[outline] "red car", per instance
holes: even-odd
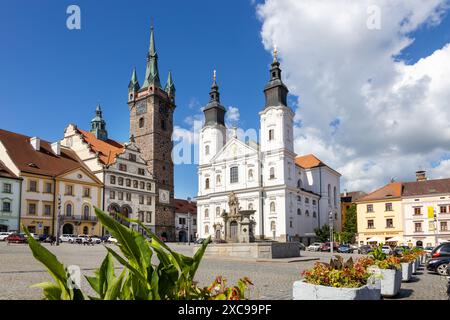
[[[324,243],[320,249],[320,251],[330,252],[331,250],[331,243],[329,242],[325,242],[327,243]],[[333,247],[333,252],[336,253],[338,252],[338,246],[336,242],[334,242],[332,243]]]
[[[27,238],[22,234],[14,233],[16,234],[12,234],[7,237],[6,240],[9,243],[27,243]]]

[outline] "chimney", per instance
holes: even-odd
[[[347,189],[344,189],[344,196],[347,197],[348,193],[347,194]]]
[[[191,201],[191,197],[187,197],[187,200],[190,204]]]
[[[61,145],[59,141],[52,143],[51,146],[53,152],[58,156],[60,155],[61,147]]]
[[[426,171],[420,170],[422,171],[417,171],[416,174],[416,180],[419,181],[425,181],[427,180],[426,175]]]
[[[39,151],[40,149],[40,139],[37,137],[32,137],[30,140],[30,144],[31,144],[34,150]]]

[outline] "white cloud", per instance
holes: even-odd
[[[361,0],[357,1],[339,0],[320,1],[314,0],[267,0],[264,4],[257,6],[257,12],[263,23],[261,33],[265,48],[271,51],[274,44],[277,46],[285,80],[291,93],[299,97],[296,110],[295,149],[299,154],[313,153],[343,174],[343,188],[350,190],[361,189],[369,191],[387,182],[394,176],[398,180],[411,180],[419,168],[427,170],[433,178],[450,176],[448,160],[439,162],[442,157],[450,152],[450,106],[450,46],[446,46],[410,66],[395,58],[401,51],[412,43],[411,32],[424,25],[437,26],[449,4],[447,0],[404,0],[400,1],[378,0]],[[380,7],[380,30],[367,29],[368,9],[371,4]]]
[[[233,125],[237,125],[238,120],[239,122],[240,116],[239,110],[237,107],[229,106],[227,111],[226,114],[226,121]]]

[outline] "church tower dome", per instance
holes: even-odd
[[[94,134],[97,139],[104,140],[102,141],[108,140],[108,136],[106,128],[106,123],[102,116],[102,112],[100,104],[98,104],[96,108],[95,116],[91,121],[91,128],[90,132]]]

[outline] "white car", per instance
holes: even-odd
[[[90,237],[87,235],[78,235],[74,240],[75,243],[82,244],[86,244],[91,243],[90,241]]]
[[[319,251],[321,247],[323,244],[318,242],[314,242],[316,243],[313,243],[307,247],[307,250],[310,251]]]
[[[62,234],[59,238],[61,242],[68,242],[73,243],[75,238],[76,238],[76,235],[70,234]]]
[[[6,237],[7,237],[14,232],[0,232],[0,241],[6,241]]]
[[[117,243],[118,242],[117,239],[112,236],[109,236],[106,242],[113,243]]]
[[[383,253],[388,255],[392,253],[392,250],[390,246],[382,246],[382,251]]]
[[[33,238],[33,239],[38,241],[39,239],[39,235],[38,235],[34,233],[30,233],[30,234]],[[25,235],[26,239],[28,236],[26,233]]]
[[[92,242],[93,243],[95,244],[99,244],[103,241],[99,238],[94,236],[91,236],[90,238]]]

